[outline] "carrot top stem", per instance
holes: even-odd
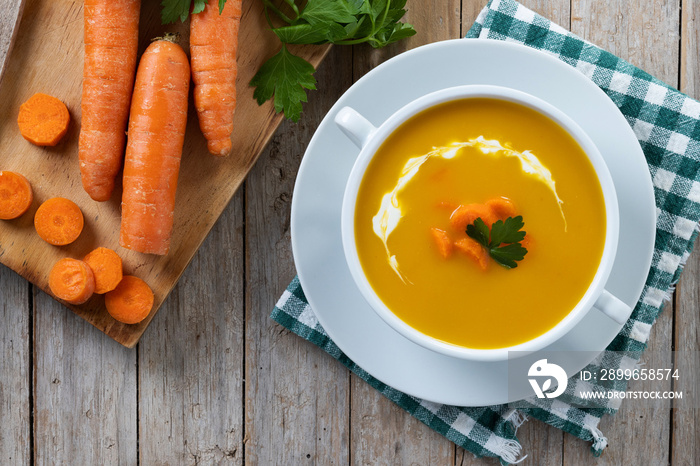
[[[169,42],[177,44],[179,42],[180,38],[180,34],[176,32],[167,32],[162,36],[155,37],[151,39],[151,42],[155,42],[161,40],[169,41]]]

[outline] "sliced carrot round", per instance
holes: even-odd
[[[485,249],[476,241],[469,237],[466,237],[454,243],[456,248],[474,261],[482,270],[486,270],[488,268],[489,256]]]
[[[430,234],[434,241],[441,256],[445,259],[447,259],[451,256],[453,248],[453,243],[446,231],[434,227],[430,229]]]
[[[37,93],[21,105],[18,117],[18,123],[21,135],[27,140],[32,143],[39,146],[55,146],[67,132],[70,120],[70,114],[65,104],[55,97],[41,93]]]
[[[483,204],[468,204],[466,205],[462,205],[453,211],[450,218],[450,223],[454,229],[460,232],[465,232],[467,225],[472,224],[477,218],[481,218],[489,228],[497,219],[492,210],[487,206]]]
[[[123,277],[118,286],[113,290],[105,294],[105,302],[108,313],[117,321],[127,324],[135,324],[144,320],[149,314],[153,306],[154,300],[154,294],[148,285],[138,277],[128,275]]]
[[[37,210],[34,220],[35,228],[40,237],[50,244],[60,246],[69,244],[76,240],[82,231],[84,225],[84,221],[82,213],[79,207],[73,202],[64,198],[57,197],[49,199],[42,204]]]
[[[492,211],[497,218],[501,220],[505,220],[510,217],[515,217],[517,213],[514,205],[510,199],[503,197],[494,198],[487,201],[486,204]]]
[[[33,200],[33,195],[31,186],[28,180],[22,175],[18,173],[7,171],[0,171],[0,219],[5,220],[17,218],[26,212],[29,208]]]
[[[65,258],[58,261],[52,269],[49,275],[49,287],[52,293],[58,298],[72,304],[82,304],[88,300],[93,294],[95,287],[94,275],[89,266],[85,262],[75,259]]]
[[[102,294],[109,292],[116,288],[123,278],[122,261],[118,254],[109,248],[99,247],[85,256],[84,260],[91,268],[95,276],[95,293]]]

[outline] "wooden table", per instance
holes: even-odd
[[[477,460],[402,411],[319,349],[290,333],[268,318],[275,301],[295,273],[290,244],[290,204],[296,172],[306,146],[322,117],[345,89],[374,66],[404,50],[429,42],[463,36],[486,0],[409,0],[408,19],[420,32],[411,39],[377,52],[365,46],[333,48],[317,74],[319,91],[313,92],[299,124],[283,124],[238,194],[234,198],[135,350],[125,349],[5,267],[0,267],[0,460],[0,464],[248,464],[273,465],[322,464],[497,464],[494,460]],[[700,62],[698,55],[700,0],[574,0],[526,0],[528,6],[695,97],[700,97]],[[526,423],[517,434],[529,456],[523,464],[547,465],[580,464],[700,464],[700,425],[698,412],[645,409],[625,402],[619,414],[600,423],[610,445],[600,459],[592,458],[588,444],[534,420]],[[689,259],[681,284],[652,331],[650,349],[700,350],[700,253]]]

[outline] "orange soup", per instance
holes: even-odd
[[[360,186],[355,211],[355,237],[360,262],[372,288],[389,309],[410,326],[427,335],[455,345],[479,349],[503,348],[522,343],[545,333],[563,319],[582,298],[594,276],[602,256],[606,225],[606,214],[602,191],[595,170],[577,142],[560,126],[542,114],[519,104],[494,99],[470,98],[437,105],[414,116],[393,132],[383,143],[369,165]],[[520,244],[528,250],[512,269],[499,264],[482,245],[465,233],[465,222],[473,223],[475,215],[490,226],[499,219],[522,217],[526,235]]]

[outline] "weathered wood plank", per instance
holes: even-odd
[[[350,83],[351,49],[345,46],[332,49],[317,73],[318,91],[311,92],[301,119],[297,124],[284,122],[246,181],[246,358],[245,395],[246,429],[245,458],[249,464],[348,464],[348,439],[349,375],[347,370],[320,349],[285,330],[269,318],[272,307],[295,274],[290,241],[290,203],[297,170],[304,151],[313,133],[324,115]]]
[[[158,317],[138,345],[140,461],[145,464],[243,464],[243,331],[244,309],[243,192],[238,192],[196,255]]]
[[[488,2],[484,0],[462,0],[461,5],[461,20],[460,37],[464,37],[471,27],[479,14]]]
[[[351,465],[393,464],[410,465],[448,465],[454,462],[454,444],[410,415],[387,399],[363,380],[353,375],[352,380],[351,415]]]
[[[350,444],[352,464],[432,464],[441,465],[454,463],[455,448],[453,444],[399,408],[374,389],[368,386],[362,379],[352,376],[351,381],[351,440]],[[353,79],[357,80],[378,64],[406,50],[432,42],[460,37],[461,4],[460,0],[432,0],[423,2],[408,2],[405,21],[413,24],[418,34],[414,36],[377,51],[365,45],[355,47],[353,61]]]
[[[107,338],[86,322],[34,286],[34,358],[35,364],[34,411],[35,445],[34,456],[36,464],[137,464],[137,400],[136,353]]]
[[[682,377],[674,385],[674,390],[682,390],[684,394],[695,393],[697,403],[697,382],[700,378],[695,358],[700,350],[700,252],[696,241],[695,251],[688,260],[676,292],[676,310],[674,347],[676,352],[676,364]],[[700,98],[700,63],[697,59],[700,55],[700,26],[698,22],[700,11],[700,3],[696,0],[685,0],[682,5],[681,28],[680,73],[680,90],[697,99]],[[673,411],[673,426],[671,444],[671,464],[676,465],[700,464],[700,409],[691,409],[687,404],[682,408]]]
[[[6,267],[0,267],[0,322],[4,323],[0,327],[0,420],[0,464],[29,464],[32,446],[30,440],[31,421],[30,404],[31,382],[31,358],[30,335],[32,331],[30,327],[29,286],[26,281]]]
[[[652,465],[669,464],[670,460],[669,452],[670,426],[670,405],[643,400],[624,400],[617,415],[605,416],[598,427],[608,439],[608,446],[600,458],[594,458],[590,451],[590,443],[581,440],[569,435],[564,435],[564,464],[589,465],[598,466],[628,464],[647,464]],[[670,352],[673,315],[673,303],[668,304],[652,329],[649,348],[641,359],[647,368],[671,368]],[[671,382],[647,381],[630,381],[629,390],[638,391],[671,390]]]
[[[700,255],[697,249],[699,247],[696,241],[696,250],[689,258],[678,286],[676,296],[676,313],[674,346],[676,353],[676,367],[679,371],[680,378],[673,385],[673,391],[682,391],[686,397],[693,393],[695,397],[695,408],[686,400],[678,409],[674,409],[672,415],[673,422],[671,444],[671,465],[695,465],[700,464],[700,410],[697,404],[699,399],[697,383],[700,379],[697,357],[700,347],[700,280]],[[691,89],[689,85],[687,91],[697,96],[697,89]],[[693,66],[697,66],[696,60]]]
[[[679,30],[680,0],[659,1],[655,0],[645,0],[630,2],[623,0],[571,0],[571,31],[639,67],[672,86],[678,87]]]
[[[662,2],[647,0],[636,2],[597,0],[573,0],[571,8],[573,32],[640,67],[660,79],[674,86],[678,85],[679,21],[680,4],[677,0]],[[600,427],[608,438],[609,445],[601,459],[594,459],[588,450],[589,444],[565,435],[564,464],[666,464],[669,460],[670,413],[667,408],[657,404],[628,400],[623,402],[621,410],[613,417],[604,417]],[[656,322],[649,340],[649,349],[653,351],[670,351],[672,342],[673,305],[669,304]],[[658,353],[649,353],[644,356],[647,366],[656,368],[669,367],[670,363]],[[648,389],[663,390],[667,385],[649,381],[635,381],[630,384],[631,389],[644,390]]]

